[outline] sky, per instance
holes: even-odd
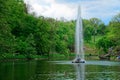
[[[67,20],[75,20],[77,17],[77,10],[79,4],[81,7],[81,15],[83,19],[88,19],[93,18],[95,17],[100,19],[106,24],[108,24],[110,20],[111,20],[113,16],[118,15],[116,14],[120,13],[120,0],[24,0],[24,1],[27,5],[28,3],[30,7],[29,11],[30,13],[34,12],[37,16],[41,16],[50,17],[57,19],[63,19],[63,18]]]

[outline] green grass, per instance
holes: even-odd
[[[15,55],[10,53],[6,53],[1,55],[0,54],[0,58],[1,60],[10,59],[40,59],[49,58],[46,56],[34,55],[27,55],[19,54]]]

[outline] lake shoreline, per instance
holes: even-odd
[[[69,58],[65,59],[62,57],[57,58],[51,57],[47,57],[45,58],[10,58],[0,59],[0,62],[4,62],[17,61],[25,61],[38,60],[42,60],[40,61],[45,60],[46,62],[46,60],[50,61],[63,60],[71,60],[72,62],[73,58],[74,57],[71,57],[68,59]],[[84,60],[88,61],[86,60],[95,60],[99,61],[97,60],[102,61],[120,61],[120,60],[113,59],[107,60],[100,60],[99,58],[95,57],[90,57],[92,58],[88,57]]]

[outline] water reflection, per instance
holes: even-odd
[[[74,66],[76,70],[76,80],[85,80],[85,64],[83,63],[75,63]]]
[[[118,62],[108,62],[104,61],[104,62],[99,61],[95,61],[89,62],[88,60],[85,64],[83,63],[78,63],[80,64],[74,63],[74,64],[67,61],[65,61],[59,64],[55,64],[51,62],[39,61],[14,61],[12,62],[1,62],[0,65],[0,80],[119,80],[120,78],[120,63]],[[99,66],[98,64],[99,62]],[[63,63],[65,64],[62,64]]]
[[[36,65],[36,61],[17,61],[13,62],[15,61],[12,61],[8,62],[0,62],[0,80],[30,80],[35,73]]]

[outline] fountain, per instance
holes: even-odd
[[[85,63],[84,56],[83,43],[83,31],[82,22],[81,13],[80,4],[78,7],[78,12],[76,24],[75,37],[75,48],[76,58],[71,62],[74,63]]]

